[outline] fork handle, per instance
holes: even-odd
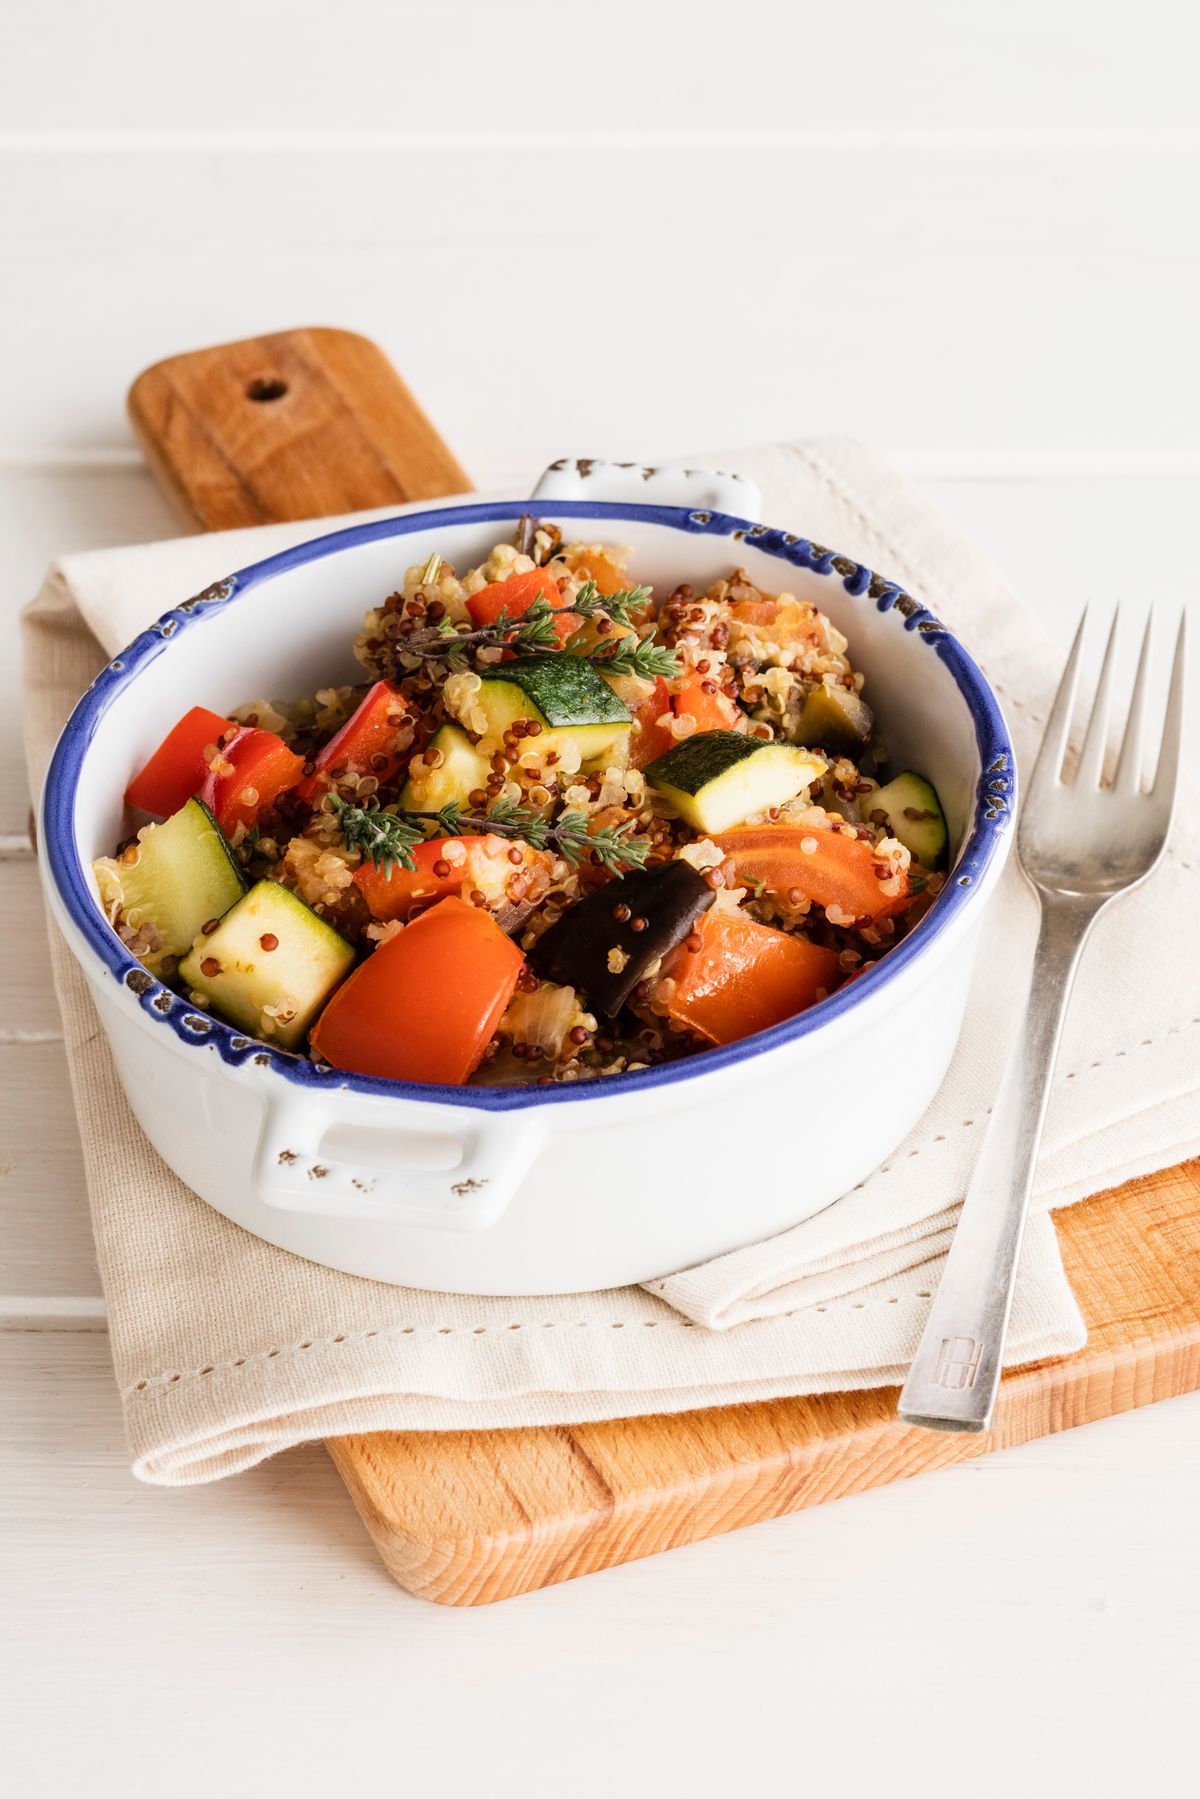
[[[903,1421],[937,1430],[981,1432],[990,1428],[994,1412],[1019,1255],[1063,1021],[1080,954],[1102,902],[1090,896],[1063,896],[1039,891],[1041,913],[1038,943],[1022,1020],[1002,1078],[978,1160],[969,1183],[949,1254],[898,1408]]]

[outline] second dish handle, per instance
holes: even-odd
[[[761,520],[762,503],[758,486],[748,477],[733,473],[671,465],[653,467],[588,458],[561,458],[548,466],[535,486],[533,500],[582,500],[684,507],[691,510],[725,513],[754,522]]]

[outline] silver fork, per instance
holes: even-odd
[[[1152,623],[1146,624],[1121,751],[1111,787],[1102,785],[1117,618],[1113,620],[1086,735],[1073,780],[1064,780],[1062,771],[1075,699],[1086,612],[1077,630],[1023,804],[1017,841],[1018,861],[1040,900],[1040,933],[1024,1015],[999,1088],[977,1166],[973,1171],[946,1266],[898,1407],[902,1420],[931,1429],[980,1432],[991,1428],[1018,1259],[1063,1020],[1080,955],[1095,920],[1110,903],[1144,882],[1164,854],[1174,806],[1184,712],[1185,620],[1180,621],[1156,771],[1149,791],[1142,786],[1145,691]]]

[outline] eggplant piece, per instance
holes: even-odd
[[[676,860],[655,867],[629,871],[571,906],[528,952],[528,962],[540,977],[584,990],[592,1007],[611,1019],[618,1013],[645,972],[686,938],[696,921],[714,902],[715,892],[689,862]]]

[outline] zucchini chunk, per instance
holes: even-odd
[[[752,815],[790,801],[825,771],[825,759],[806,750],[726,730],[695,733],[649,764],[644,771],[646,783],[670,801],[685,823],[704,835],[720,834]]]
[[[914,858],[926,868],[934,870],[944,867],[948,837],[947,826],[937,793],[928,781],[912,771],[906,771],[885,786],[866,796],[863,801],[864,816],[874,819],[877,813],[883,812],[889,833],[908,849]]]
[[[205,923],[226,913],[245,892],[245,882],[225,838],[208,807],[193,797],[163,823],[144,826],[137,834],[135,859],[103,858],[92,865],[104,908],[116,924],[137,933],[133,946],[139,960],[155,974],[164,974],[164,962],[184,955]]]
[[[873,715],[869,707],[854,690],[843,686],[831,675],[808,689],[795,729],[796,742],[854,755],[869,740],[873,729]]]
[[[686,938],[698,918],[715,902],[715,892],[690,863],[677,859],[657,867],[631,871],[597,889],[569,908],[532,946],[527,956],[535,972],[551,981],[584,989],[592,1005],[610,1018],[618,1012],[645,972]]]
[[[354,963],[354,948],[290,890],[271,880],[259,881],[220,921],[215,931],[200,939],[179,969],[183,982],[205,1005],[251,1035],[293,1049],[301,1043],[314,1017]]]
[[[537,747],[560,751],[569,740],[579,748],[584,768],[592,765],[608,754],[632,726],[632,713],[601,674],[588,662],[576,656],[563,654],[528,657],[493,666],[484,677],[477,699],[489,722],[482,746],[490,754],[502,743],[504,732],[518,719],[536,720],[542,727]]]
[[[438,767],[409,776],[400,795],[399,804],[402,809],[420,813],[436,812],[451,803],[468,805],[470,793],[485,787],[491,768],[490,761],[472,744],[464,731],[458,725],[444,724],[434,735],[426,749],[440,751],[443,759]]]

